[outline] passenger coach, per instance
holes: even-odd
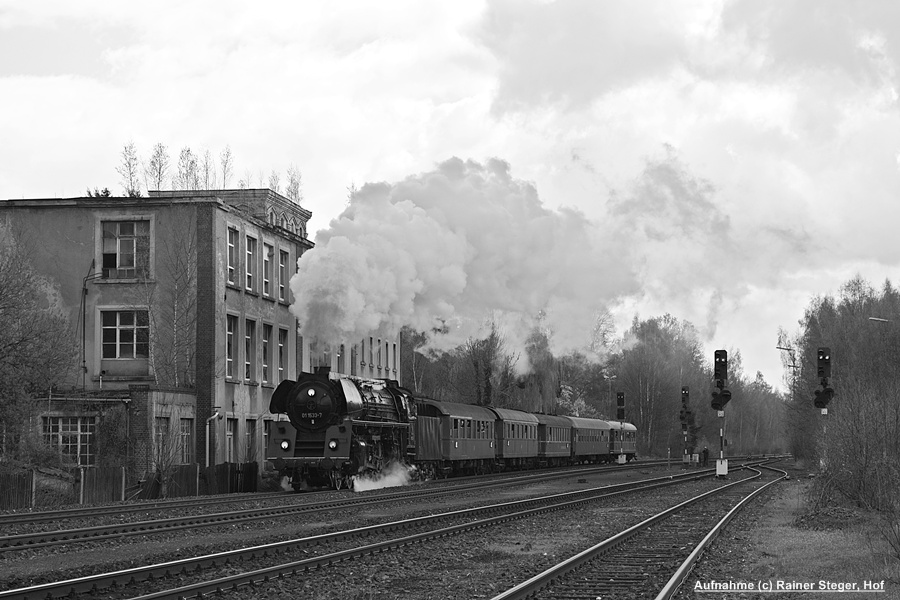
[[[433,400],[418,400],[417,405],[418,414],[415,430],[416,462],[426,475],[449,475],[455,472],[483,472],[492,470],[495,457],[495,415],[491,410],[475,405],[441,402]]]
[[[565,417],[537,414],[538,448],[538,461],[543,466],[555,466],[569,464],[571,460],[572,450],[571,438],[572,428],[571,421]]]

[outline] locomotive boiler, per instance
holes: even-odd
[[[342,376],[333,378],[326,369],[312,374],[303,374],[296,380],[283,380],[273,393],[269,409],[270,413],[287,415],[288,421],[275,421],[270,432],[269,457],[277,471],[290,478],[291,486],[299,490],[303,485],[328,486],[338,489],[351,486],[353,477],[381,472],[389,463],[409,464],[415,455],[414,427],[416,418],[416,405],[412,394],[395,381]]]

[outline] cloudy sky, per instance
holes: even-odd
[[[643,318],[666,313],[694,322],[711,354],[716,347],[741,349],[747,373],[761,370],[770,383],[782,385],[779,352],[775,349],[779,325],[793,331],[812,295],[836,293],[839,285],[858,272],[878,286],[885,278],[900,279],[900,3],[892,0],[525,1],[472,2],[0,2],[0,198],[70,197],[107,185],[116,194],[123,190],[115,169],[124,143],[132,141],[143,158],[158,141],[167,146],[174,159],[185,145],[200,155],[208,149],[215,158],[227,144],[235,155],[232,187],[245,178],[255,188],[295,164],[303,173],[304,206],[314,212],[310,229],[321,243],[353,234],[352,219],[367,217],[359,207],[347,206],[347,187],[382,182],[365,192],[373,201],[399,206],[402,193],[421,198],[423,193],[444,180],[443,190],[482,185],[505,199],[481,192],[444,199],[469,214],[473,205],[486,205],[483,217],[520,229],[550,260],[530,262],[516,274],[543,292],[512,307],[513,286],[492,298],[518,310],[546,302],[564,308],[596,303],[611,310],[623,329],[636,313]],[[469,266],[503,254],[506,244],[475,243]],[[445,222],[471,241],[481,220]],[[508,270],[515,261],[531,261],[523,246],[495,265]],[[528,208],[507,220],[511,205]]]

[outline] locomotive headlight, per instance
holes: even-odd
[[[328,448],[333,451],[337,449],[338,445],[338,440],[336,439],[331,439],[328,443]]]
[[[310,396],[315,396],[316,393],[315,390],[316,389],[310,388],[307,390],[307,394]]]
[[[287,440],[282,440],[280,444],[282,450],[286,451],[288,450],[290,446],[290,442]]]

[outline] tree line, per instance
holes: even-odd
[[[900,488],[900,401],[900,291],[887,279],[878,290],[858,275],[844,284],[836,297],[828,295],[812,298],[801,322],[801,330],[793,336],[782,330],[780,346],[791,348],[784,361],[793,360],[788,420],[791,431],[791,451],[798,457],[819,462],[822,469],[819,490],[824,501],[837,492],[861,506],[873,508],[895,514],[894,524],[900,541],[900,503],[897,492]],[[817,371],[817,352],[820,347],[830,347],[832,371],[831,383],[836,395],[827,407],[827,416],[813,405],[814,391],[821,384]]]
[[[556,358],[549,352],[548,332],[535,329],[524,351],[526,357],[509,352],[496,325],[485,339],[470,341],[452,351],[438,355],[421,351],[425,346],[425,334],[407,330],[402,333],[402,384],[433,399],[520,409],[528,411],[616,420],[616,395],[624,392],[626,419],[638,428],[638,451],[644,455],[681,457],[685,444],[681,415],[683,386],[687,386],[690,394],[686,423],[690,450],[698,453],[706,446],[714,456],[719,449],[721,420],[710,407],[712,376],[711,356],[705,358],[698,333],[692,324],[668,315],[641,320],[635,317],[629,330],[619,339],[612,338],[607,316],[598,317],[593,349]],[[726,453],[737,454],[787,451],[789,443],[785,425],[787,406],[785,397],[773,389],[759,372],[749,377],[743,371],[739,350],[730,351],[729,387],[734,395],[724,418]],[[525,357],[532,369],[526,374],[516,374],[515,363]],[[598,349],[604,359],[596,359]]]
[[[196,152],[186,145],[178,152],[177,160],[173,160],[166,145],[157,142],[145,157],[140,157],[135,142],[128,142],[122,149],[119,163],[116,168],[124,194],[128,197],[141,197],[144,190],[208,190],[228,188],[235,176],[234,156],[228,144],[215,158],[209,148]],[[267,175],[261,170],[255,174],[247,168],[237,182],[237,188],[266,187],[299,204],[303,199],[301,171],[293,164],[289,164],[283,180],[280,172],[274,169]],[[88,196],[111,196],[108,189],[87,189]]]

